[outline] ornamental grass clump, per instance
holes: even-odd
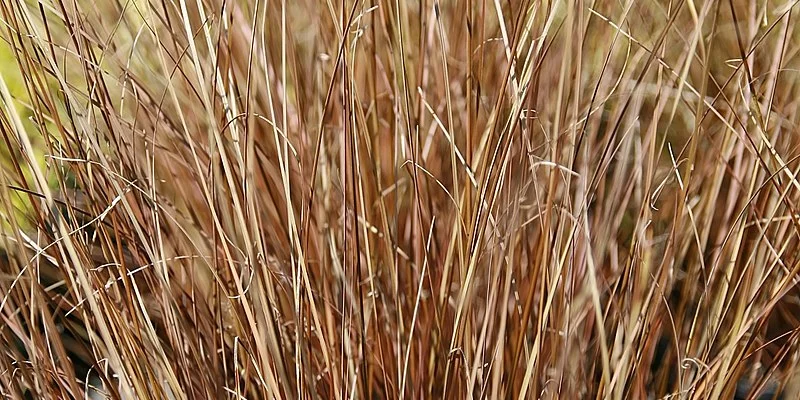
[[[217,399],[524,399],[795,398],[800,396],[800,287],[800,37],[797,1],[344,0],[339,2],[268,0],[0,0],[0,393],[6,398]]]

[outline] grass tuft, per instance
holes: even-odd
[[[471,398],[702,399],[800,397],[800,178],[800,79],[800,31],[795,30],[798,2],[772,1],[345,0],[341,1],[139,0],[0,0],[0,394],[8,398],[217,399],[364,399]]]

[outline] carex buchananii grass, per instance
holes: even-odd
[[[800,394],[800,287],[800,42],[798,1],[775,0],[295,0],[0,0],[0,392],[5,398],[227,399],[660,399],[797,398]]]

